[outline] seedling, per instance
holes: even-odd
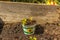
[[[31,17],[27,19],[28,18],[26,18],[22,20],[22,25],[31,25],[35,24],[36,21],[32,19],[34,18]]]
[[[35,37],[30,36],[29,39],[30,40],[37,40],[37,38]]]

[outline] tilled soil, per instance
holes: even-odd
[[[2,32],[0,36],[0,38],[1,40],[29,40],[29,36],[31,36],[34,37],[35,36],[37,38],[37,40],[60,40],[60,26],[55,24],[55,25],[51,23],[50,24],[48,23],[48,24],[45,24],[45,25],[43,24],[43,25],[38,24],[36,26],[35,34],[32,35],[26,35],[23,33],[22,27],[20,22],[17,22],[17,23],[8,23],[4,25],[3,29],[2,29]],[[43,26],[44,25],[44,26]]]

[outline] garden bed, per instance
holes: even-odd
[[[1,19],[0,23],[2,21],[3,22],[3,26],[1,27],[3,27],[2,31],[0,35],[0,39],[5,40],[17,40],[15,39],[20,40],[22,37],[22,40],[28,40],[29,38],[29,36],[25,35],[24,35],[21,24],[21,20],[24,18],[28,18],[32,16],[34,20],[35,19],[37,22],[36,30],[34,35],[30,35],[32,36],[36,36],[38,40],[60,40],[60,6],[52,5],[45,5],[31,4],[23,3],[19,3],[15,2],[17,3],[13,2],[15,3],[11,2],[0,2],[0,21]]]

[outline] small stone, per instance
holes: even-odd
[[[48,30],[46,28],[45,33],[48,33]]]
[[[57,38],[54,38],[54,40],[57,40]]]

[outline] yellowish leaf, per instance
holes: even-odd
[[[37,38],[35,37],[32,39],[37,40]]]
[[[30,20],[34,19],[32,18],[34,17],[30,17]]]

